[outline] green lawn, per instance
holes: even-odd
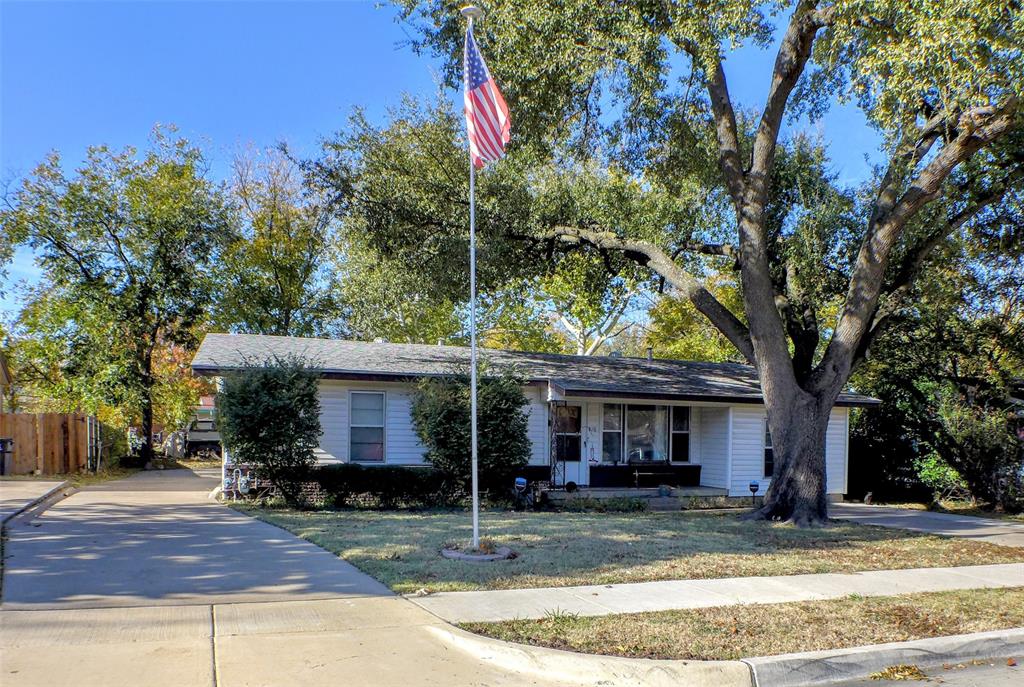
[[[725,660],[794,652],[824,650],[1024,626],[1024,588],[955,591],[869,598],[855,597],[837,600],[739,606],[590,617],[554,615],[538,620],[462,624],[463,629],[504,640],[588,653],[662,659]]]
[[[247,513],[288,530],[340,556],[399,592],[498,589],[620,583],[659,580],[733,577],[1024,562],[1024,550],[839,521],[824,529],[798,529],[788,525],[740,521],[738,514],[686,512],[646,513],[541,513],[483,512],[482,533],[498,544],[508,545],[519,554],[518,559],[488,564],[457,562],[442,558],[438,551],[448,542],[466,543],[470,536],[470,518],[467,512],[343,511],[298,511],[241,507]]]

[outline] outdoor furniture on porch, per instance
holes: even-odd
[[[664,484],[676,487],[696,487],[700,485],[701,466],[694,464],[674,464],[662,462],[636,462],[636,463],[609,464],[590,465],[589,486],[596,488],[619,487],[656,487]]]

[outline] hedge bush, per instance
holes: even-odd
[[[478,384],[478,471],[481,492],[506,492],[513,476],[528,463],[531,447],[527,431],[526,397],[522,389],[523,381],[510,370],[495,374],[482,374]],[[412,401],[412,418],[418,437],[426,448],[425,460],[453,480],[468,492],[471,484],[470,386],[468,374],[456,373],[448,376],[423,379],[418,385]]]
[[[235,462],[253,465],[259,476],[272,481],[290,507],[301,505],[303,501],[302,486],[315,462],[315,452],[321,433],[318,385],[319,375],[300,359],[288,357],[251,362],[252,368],[224,374],[222,390],[217,394],[218,428],[222,441]]]
[[[443,472],[431,467],[367,466],[346,463],[319,467],[314,474],[314,478],[335,507],[356,506],[366,506],[382,508],[407,507],[431,507],[453,505],[465,497],[460,485]]]

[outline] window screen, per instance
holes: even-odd
[[[383,462],[385,457],[384,450],[384,418],[385,396],[384,392],[351,392],[350,427],[350,460],[356,462]]]

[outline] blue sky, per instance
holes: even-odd
[[[248,145],[267,146],[284,140],[300,153],[313,154],[318,138],[342,127],[351,108],[361,105],[372,119],[379,118],[407,92],[429,96],[437,91],[437,65],[400,44],[408,38],[390,6],[379,8],[372,1],[263,2],[259,1],[69,2],[1,0],[0,5],[0,174],[5,181],[27,174],[51,149],[60,151],[67,165],[77,164],[90,144],[143,146],[155,123],[172,124],[207,151],[215,177],[225,174],[233,154]],[[839,178],[852,183],[868,173],[865,153],[874,151],[878,140],[855,107],[834,108],[815,128],[829,143]],[[731,56],[726,66],[734,100],[755,108],[765,97],[773,54],[749,48]],[[10,270],[11,282],[34,278],[31,254],[21,250]],[[0,311],[14,309],[11,293],[0,301]]]

